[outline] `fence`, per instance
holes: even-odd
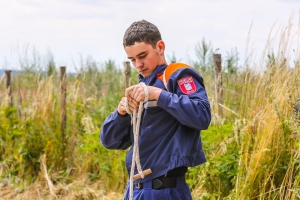
[[[62,140],[64,145],[65,143],[65,135],[67,119],[66,111],[67,97],[67,90],[66,71],[66,67],[61,65],[60,70],[60,107],[61,105],[60,112],[60,127],[62,135]],[[213,55],[215,74],[215,98],[217,102],[218,108],[217,106],[217,111],[220,116],[224,115],[223,114],[222,106],[223,102],[223,92],[222,73],[221,58],[221,54],[215,54]],[[9,106],[12,107],[13,105],[12,84],[11,73],[10,69],[5,71],[6,79],[6,85],[9,102]],[[130,62],[126,61],[125,63],[124,61],[124,68],[125,84],[126,88],[130,86],[130,82],[131,72]]]

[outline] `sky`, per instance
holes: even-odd
[[[49,1],[33,0],[0,0],[0,68],[9,69],[18,69],[26,57],[33,59],[34,55],[42,60],[47,58],[52,53],[56,66],[67,66],[67,71],[74,71],[79,65],[81,60],[85,60],[91,57],[96,61],[102,63],[112,59],[121,68],[123,62],[128,60],[122,45],[123,35],[132,22],[144,19],[156,25],[159,29],[166,46],[165,57],[171,57],[173,53],[181,62],[189,62],[197,59],[195,53],[195,45],[203,39],[211,43],[216,53],[221,53],[224,60],[229,52],[236,48],[239,53],[239,65],[243,65],[247,57],[253,52],[257,58],[261,55],[270,34],[271,39],[276,36],[276,31],[281,30],[291,23],[293,27],[291,34],[299,34],[298,26],[299,22],[300,0],[53,0]],[[298,39],[293,39],[292,44],[298,49]]]

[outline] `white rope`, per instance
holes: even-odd
[[[144,178],[145,175],[144,174],[140,163],[139,150],[138,142],[140,126],[141,118],[143,110],[143,103],[148,101],[148,98],[149,94],[147,86],[146,86],[144,82],[138,83],[143,86],[145,93],[145,99],[139,103],[139,106],[138,113],[136,109],[133,110],[133,113],[130,112],[127,97],[125,100],[125,104],[126,112],[129,114],[133,114],[132,118],[133,128],[134,142],[133,151],[131,168],[130,175],[130,190],[129,199],[132,200],[133,198],[133,181],[135,165],[137,166],[138,173],[140,174],[141,178]]]

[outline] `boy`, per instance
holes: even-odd
[[[172,73],[167,81],[167,88],[161,78],[161,77],[167,67],[167,63],[164,55],[165,45],[161,38],[161,35],[156,26],[144,20],[133,23],[126,31],[123,40],[123,45],[126,53],[133,65],[139,73],[139,82],[145,83],[148,90],[148,101],[144,103],[144,110],[141,119],[139,141],[138,139],[140,162],[143,170],[150,168],[152,173],[134,182],[133,198],[137,200],[146,199],[146,200],[157,199],[188,200],[192,199],[189,187],[186,183],[184,177],[189,165],[191,167],[204,163],[206,160],[202,147],[200,135],[200,130],[208,129],[211,119],[210,105],[207,96],[202,77],[192,68],[187,66],[179,69]],[[139,84],[127,88],[125,92],[125,97],[122,98],[117,108],[104,122],[100,134],[101,143],[108,149],[126,149],[133,145],[133,141],[131,120],[131,116],[126,112],[125,99],[128,99],[128,107],[130,111],[138,108],[138,104],[145,99],[146,95],[143,86]],[[132,147],[126,156],[126,165],[128,172],[130,172],[133,149]],[[125,200],[129,199],[129,183],[126,188]],[[138,174],[136,168],[134,174]]]

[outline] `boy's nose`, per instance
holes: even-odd
[[[139,60],[136,60],[136,68],[140,68],[143,67],[143,62]]]

